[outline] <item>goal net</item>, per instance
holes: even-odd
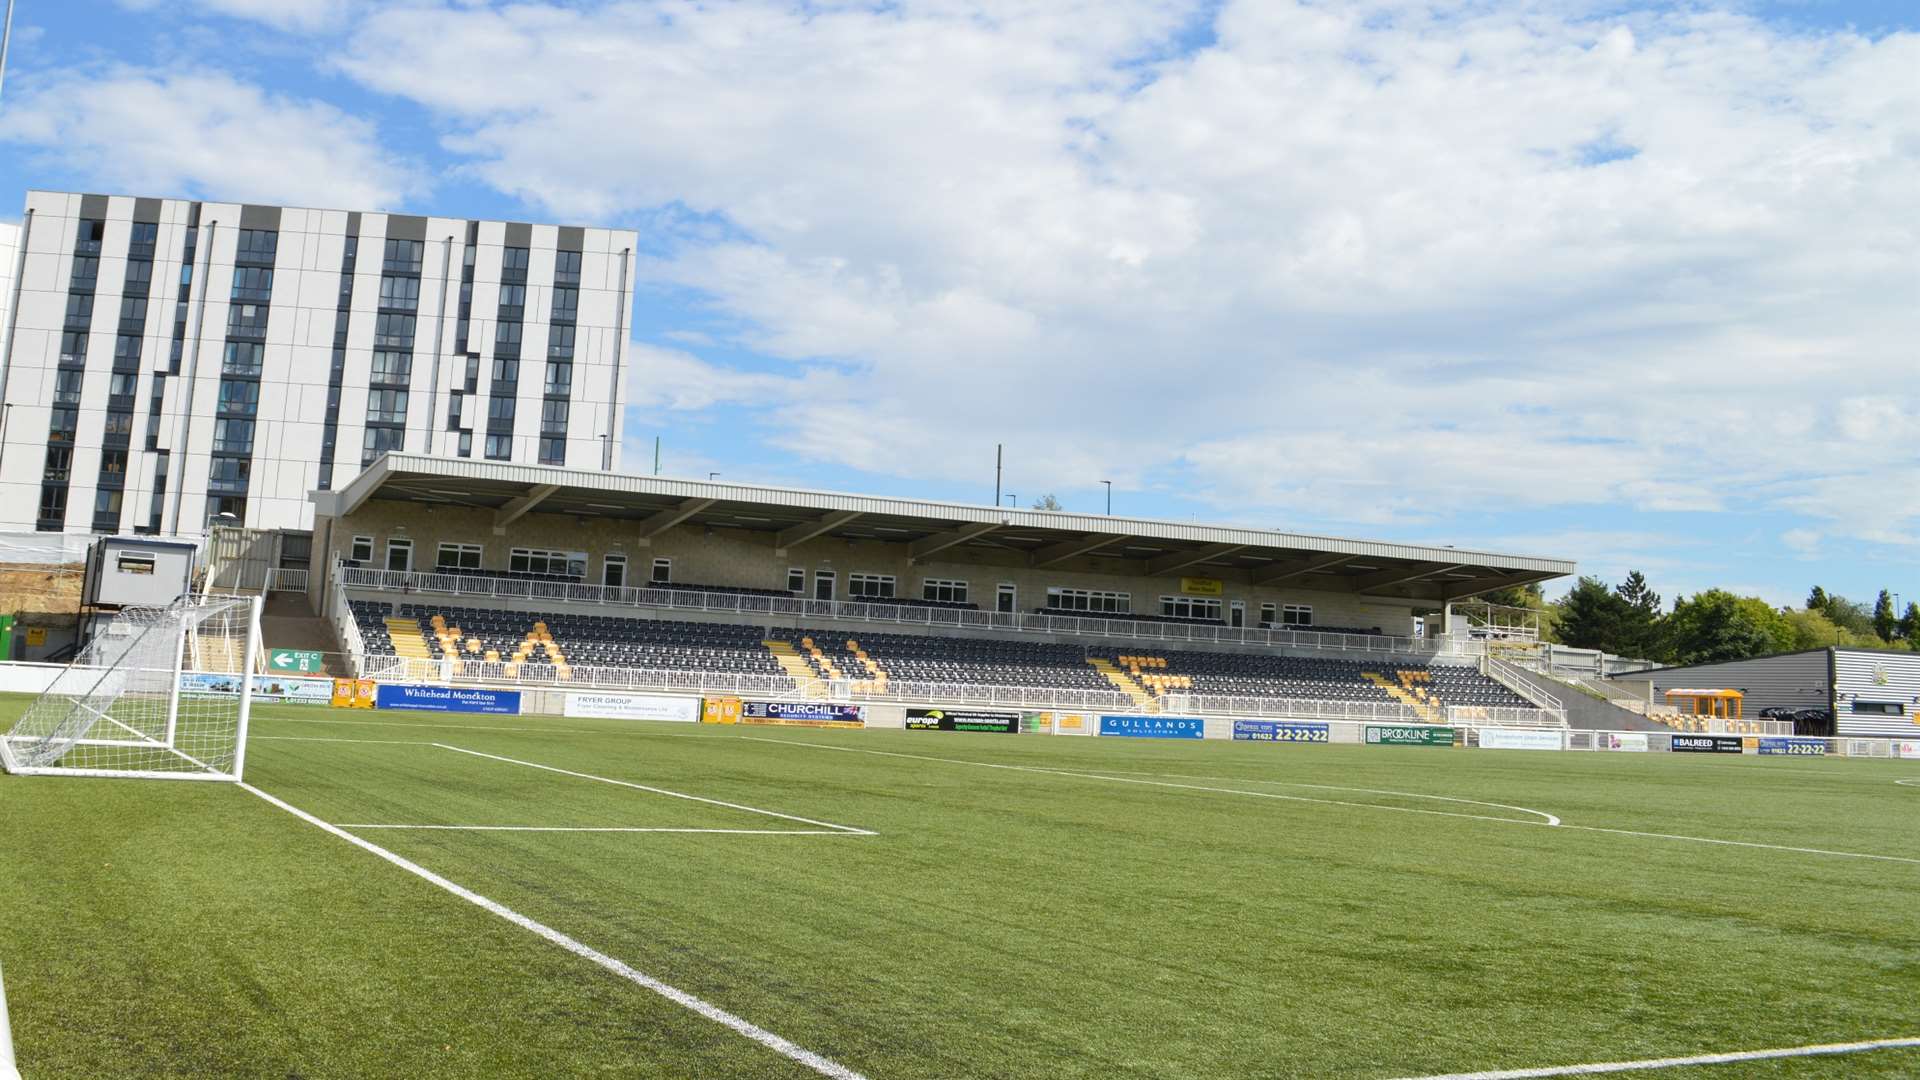
[[[258,600],[245,597],[183,598],[164,608],[130,608],[119,613],[76,657],[0,739],[0,765],[17,774],[68,775],[225,780],[241,779],[252,693],[251,665],[258,650]]]

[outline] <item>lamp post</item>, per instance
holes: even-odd
[[[1017,494],[1008,493],[1003,497],[1006,499],[1009,506],[1017,507],[1018,499]]]
[[[721,474],[717,471],[713,471],[708,474],[710,482],[716,479]]]
[[[1112,480],[1102,480],[1101,483],[1106,487],[1106,516],[1111,516],[1112,508]]]

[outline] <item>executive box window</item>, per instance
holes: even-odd
[[[1905,715],[1905,707],[1903,703],[1895,702],[1876,702],[1855,700],[1852,704],[1852,712],[1856,714],[1867,715],[1900,716]]]
[[[946,603],[966,603],[968,599],[968,583],[960,580],[936,579],[923,579],[922,600]]]
[[[1218,621],[1221,617],[1223,605],[1219,599],[1212,599],[1181,596],[1161,596],[1161,615],[1171,617],[1203,619]]]
[[[1313,624],[1313,609],[1310,605],[1288,604],[1281,609],[1281,625],[1308,626]]]
[[[372,561],[375,543],[374,537],[369,536],[354,536],[351,541],[349,557],[351,561],[363,564]]]
[[[579,578],[585,578],[588,558],[584,552],[568,552],[540,549],[527,549],[515,548],[510,551],[509,570],[515,573],[526,573]]]
[[[436,568],[444,570],[480,570],[482,563],[482,545],[458,543],[442,543],[438,545],[436,556]]]
[[[997,588],[996,605],[996,612],[1004,614],[1011,614],[1016,612],[1018,608],[1017,599],[1017,587],[1011,583],[1000,583]]]
[[[798,594],[805,592],[806,584],[806,572],[799,568],[790,568],[787,577],[787,591]]]
[[[1260,621],[1262,626],[1270,626],[1277,621],[1277,605],[1270,602],[1260,604]]]
[[[1047,590],[1047,607],[1068,610],[1119,613],[1131,613],[1131,595],[1127,593],[1052,587]]]
[[[651,583],[670,583],[672,579],[671,574],[671,560],[667,558],[657,558],[652,561],[651,576]]]
[[[818,601],[834,601],[836,574],[832,571],[821,570],[815,573],[814,584],[814,599]]]
[[[890,599],[896,596],[896,578],[891,575],[881,575],[858,573],[848,575],[848,589],[850,597],[857,599]]]
[[[624,587],[626,576],[626,557],[621,555],[608,555],[603,558],[603,586],[610,588],[619,588]]]
[[[387,547],[386,570],[405,572],[411,571],[413,564],[413,542],[409,539],[389,539]]]

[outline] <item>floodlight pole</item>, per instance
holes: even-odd
[[[996,507],[1000,506],[1003,500],[1001,495],[1003,458],[1003,444],[996,444],[996,456],[995,503]]]
[[[1112,486],[1113,482],[1110,480],[1102,480],[1101,483],[1106,487],[1106,516],[1111,516],[1112,510]]]
[[[0,26],[0,88],[3,88],[7,56],[10,43],[11,25],[13,19],[15,0],[7,0],[4,24]],[[0,1034],[4,1034],[3,1025],[0,1025]],[[0,1080],[8,1080],[4,1076],[0,1076]],[[4,1019],[4,1015],[0,1012],[0,1019]],[[0,1000],[0,1006],[5,1003]]]

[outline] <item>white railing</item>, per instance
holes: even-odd
[[[309,570],[302,568],[271,568],[266,572],[265,592],[281,592],[306,593],[308,589]]]
[[[1533,680],[1519,667],[1489,654],[1481,659],[1480,670],[1483,675],[1502,685],[1538,708],[1556,717],[1558,726],[1565,726],[1565,708],[1560,699],[1546,690]]]
[[[1166,697],[1161,711],[1178,714],[1253,717],[1283,717],[1322,720],[1346,720],[1409,724],[1429,724],[1437,722],[1435,710],[1419,710],[1400,702],[1337,701],[1229,695],[1175,694]],[[1457,726],[1563,727],[1562,719],[1538,709],[1510,707],[1447,706],[1442,714],[1446,723]]]
[[[363,639],[341,581],[336,577],[329,593],[329,616],[346,653],[346,659],[354,677],[367,677],[365,667],[368,659]]]
[[[1387,654],[1404,653],[1434,654],[1442,649],[1437,640],[1383,635],[1364,635],[1046,615],[849,601],[823,601],[794,597],[551,582],[427,572],[407,572],[335,565],[335,578],[347,588],[406,594],[423,593],[491,600],[518,600],[651,608],[677,612],[723,613],[763,621],[769,618],[824,619],[947,629],[975,629],[1203,645],[1233,644]]]

